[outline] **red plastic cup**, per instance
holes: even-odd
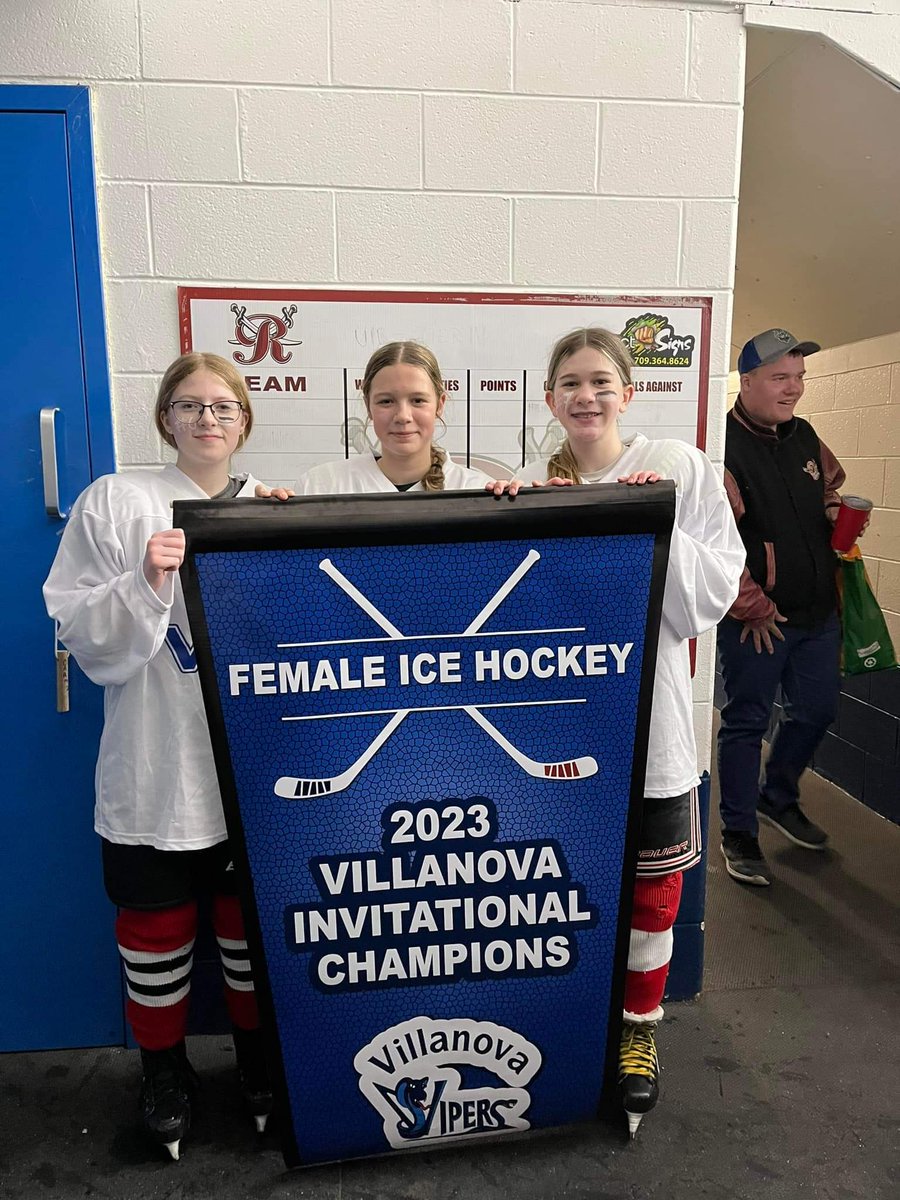
[[[849,551],[855,543],[873,508],[873,501],[853,495],[843,495],[831,539],[831,545],[834,550],[843,553]]]

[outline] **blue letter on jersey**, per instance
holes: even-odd
[[[197,663],[192,644],[188,642],[177,624],[173,624],[168,627],[165,640],[171,652],[180,671],[184,673],[195,673],[197,669]]]

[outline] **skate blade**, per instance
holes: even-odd
[[[164,1148],[168,1151],[171,1157],[175,1161],[180,1161],[180,1138],[168,1143],[163,1143]]]
[[[630,1140],[634,1140],[642,1119],[645,1114],[639,1113],[633,1113],[626,1110],[626,1114],[628,1125],[629,1136]]]
[[[257,1133],[262,1135],[265,1131],[269,1114],[263,1114],[261,1115],[255,1115],[254,1119]]]

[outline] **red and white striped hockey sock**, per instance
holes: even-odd
[[[661,1005],[672,954],[673,940],[672,927],[676,919],[681,897],[683,877],[682,871],[655,878],[637,878],[635,886],[630,943],[625,985],[624,1020],[636,1023],[655,1022],[661,1019],[663,1012]]]
[[[259,1028],[258,1008],[251,971],[243,918],[237,896],[216,895],[213,900],[212,917],[221,959],[225,984],[224,995],[232,1023],[240,1029],[249,1030]]]
[[[151,911],[121,909],[116,920],[116,936],[125,971],[127,991],[126,1014],[136,1041],[144,1050],[166,1050],[183,1040],[186,1032],[193,950],[197,924],[197,904],[190,902],[173,908]]]

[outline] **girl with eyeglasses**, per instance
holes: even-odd
[[[233,365],[216,355],[192,352],[171,363],[160,384],[154,422],[163,440],[177,451],[175,464],[100,477],[76,500],[43,592],[49,613],[59,624],[59,636],[91,680],[105,688],[105,719],[96,774],[95,828],[101,837],[105,890],[119,909],[115,930],[127,983],[127,1016],[142,1055],[141,1117],[150,1137],[178,1159],[180,1141],[189,1129],[197,1078],[187,1059],[185,1044],[198,895],[212,897],[212,918],[224,971],[225,997],[233,1028],[241,1092],[261,1132],[273,1102],[260,1041],[258,1014],[214,763],[178,570],[185,553],[184,531],[171,529],[173,500],[253,496],[257,480],[231,472],[231,457],[251,432],[253,416],[245,384]]]

